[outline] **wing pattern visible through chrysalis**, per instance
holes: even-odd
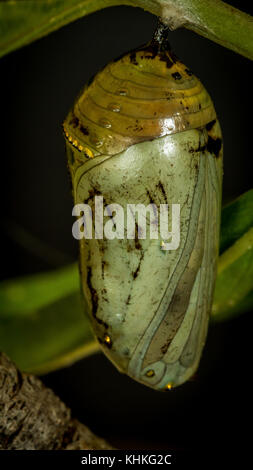
[[[168,382],[181,383],[191,376],[196,369],[205,339],[208,323],[208,317],[211,309],[213,278],[215,274],[215,258],[214,254],[217,246],[217,216],[219,205],[219,188],[214,157],[209,153],[200,154],[199,163],[199,173],[194,195],[189,226],[189,233],[181,257],[175,267],[168,286],[155,316],[138,344],[129,364],[129,373],[132,373],[142,381],[158,388],[164,388]],[[149,370],[155,371],[154,376],[146,380],[146,375]]]

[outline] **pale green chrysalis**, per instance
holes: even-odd
[[[131,52],[105,67],[82,92],[64,122],[64,129],[75,204],[89,204],[94,215],[95,197],[102,196],[105,205],[118,203],[126,212],[128,204],[180,205],[180,244],[175,250],[164,250],[161,235],[156,239],[127,238],[84,238],[80,240],[80,260],[82,289],[89,306],[89,314],[94,332],[104,352],[118,369],[141,383],[158,390],[166,390],[183,383],[193,375],[198,366],[206,336],[215,282],[219,240],[222,173],[222,148],[221,131],[210,96],[197,78],[156,37],[150,43]]]

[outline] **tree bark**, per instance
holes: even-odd
[[[21,373],[5,354],[0,353],[0,450],[103,450],[112,448],[106,441],[96,436],[84,425],[71,417],[71,411],[54,393],[51,389],[45,387],[41,381],[35,376]]]

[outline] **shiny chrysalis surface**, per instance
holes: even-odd
[[[128,204],[180,204],[180,243],[177,249],[164,251],[162,237],[139,239],[137,223],[135,239],[97,239],[80,239],[80,266],[82,290],[89,307],[89,314],[93,330],[104,352],[117,368],[143,384],[158,390],[167,390],[185,382],[197,369],[206,336],[214,289],[218,251],[222,176],[222,148],[221,131],[211,99],[201,82],[169,51],[167,43],[156,37],[150,43],[127,54],[106,66],[82,91],[64,122],[64,130],[75,204],[89,204],[94,215],[95,207],[95,196],[103,196],[104,205],[116,203],[126,209]]]

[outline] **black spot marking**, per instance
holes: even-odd
[[[102,195],[101,191],[95,187],[88,191],[89,193],[89,198],[93,198],[95,195]]]
[[[94,187],[95,188],[93,188],[89,190],[88,189],[89,195],[85,200],[84,198],[83,202],[84,204],[88,204],[88,202],[92,199],[94,199],[96,195],[102,195],[102,194],[98,189]]]
[[[131,294],[129,294],[127,300],[126,301],[126,305],[129,305],[131,297]]]
[[[167,68],[171,68],[175,62],[172,59],[171,55],[170,55],[166,52],[162,54],[160,54],[159,58],[160,60],[165,62]]]
[[[139,238],[135,238],[135,247],[137,250],[141,250],[142,248],[142,247],[138,239]]]
[[[193,73],[190,69],[186,68],[185,71],[186,72],[188,76],[192,76],[193,74]]]
[[[87,274],[87,285],[89,289],[91,294],[92,306],[92,314],[95,318],[98,306],[98,296],[97,292],[93,287],[91,281],[92,274],[91,267],[88,267]]]
[[[207,131],[211,131],[211,130],[216,122],[216,119],[213,120],[206,124],[206,129]]]
[[[180,80],[182,77],[180,73],[178,72],[176,72],[172,74],[172,77],[176,80]]]
[[[202,107],[201,103],[200,102],[199,105],[199,111]]]
[[[161,348],[161,353],[164,355],[167,351],[171,341],[167,341]]]
[[[138,226],[136,222],[135,223],[135,240],[134,238],[135,245],[135,249],[140,250],[142,249],[141,243],[139,242],[138,233]]]
[[[207,149],[207,145],[205,144],[201,145],[200,141],[199,144],[197,148],[192,148],[194,147],[189,148],[189,153],[202,152],[203,152]]]
[[[91,267],[88,267],[87,272],[87,285],[89,289],[91,294],[92,308],[92,314],[95,319],[97,322],[105,327],[105,329],[109,329],[107,328],[109,327],[107,323],[97,317],[98,301],[98,295],[96,290],[92,285],[91,279],[92,275],[92,272]]]
[[[99,245],[99,250],[102,255],[103,256],[105,252],[105,247],[103,243],[102,244],[102,240],[101,243]]]
[[[106,342],[105,338],[103,338],[97,337],[97,339],[99,343],[100,344],[107,347],[109,349],[111,349],[112,345],[112,342]]]
[[[79,119],[73,114],[73,116],[71,120],[70,121],[70,125],[72,125],[74,129],[75,128],[78,127],[79,123]]]
[[[217,158],[219,156],[219,152],[220,152],[222,146],[222,142],[220,138],[214,139],[209,135],[208,138],[207,147],[206,147],[208,151],[212,154]]]
[[[131,130],[130,129],[136,132],[139,132],[143,130],[143,126],[142,126],[138,124],[139,122],[138,118],[135,122],[135,125],[126,127],[127,130]]]
[[[139,273],[140,268],[142,260],[143,260],[144,255],[142,252],[139,263],[136,269],[133,273],[133,279],[136,279]]]
[[[102,275],[102,279],[104,279],[104,271],[105,267],[107,264],[107,262],[103,260],[101,264]]]
[[[88,128],[82,125],[80,127],[80,131],[85,135],[89,135],[89,131]]]
[[[123,354],[127,357],[128,357],[130,352],[128,348],[126,348],[123,352]]]
[[[149,200],[151,204],[155,204],[155,202],[152,196],[149,191],[150,190],[147,190],[147,194],[149,198]]]
[[[130,53],[130,62],[134,64],[134,65],[138,65],[138,63],[136,59],[136,52],[134,51]]]
[[[133,273],[133,278],[136,279],[138,275],[140,268],[140,263],[139,263],[136,269]]]
[[[159,181],[159,182],[156,186],[162,193],[165,201],[167,202],[165,203],[168,203],[167,198],[167,196],[163,185],[161,181]]]

